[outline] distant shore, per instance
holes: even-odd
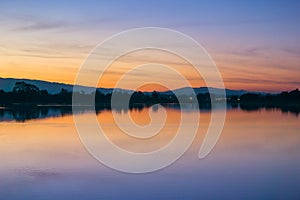
[[[113,94],[117,99],[121,99],[115,107],[121,108],[130,107],[128,108],[148,107],[155,104],[176,104],[180,103],[191,104],[198,104],[200,108],[208,108],[211,106],[211,102],[225,101],[233,107],[238,106],[245,109],[254,109],[263,107],[268,108],[278,108],[284,110],[290,110],[299,111],[300,105],[300,91],[297,89],[289,92],[282,92],[278,94],[270,94],[248,93],[240,95],[229,95],[225,98],[214,94],[204,93],[205,94],[200,93],[196,95],[188,95],[184,94],[177,96],[172,92],[167,93],[154,91],[151,93],[146,93],[139,91],[132,92],[131,94],[118,91]],[[75,96],[85,102],[91,102],[86,100],[95,99],[95,108],[104,108],[111,109],[112,92],[105,94],[101,92],[97,91],[94,93],[88,94],[68,91],[62,88],[58,94],[51,94],[46,90],[41,90],[35,85],[23,82],[16,82],[11,92],[6,92],[0,89],[0,106],[5,107],[12,107],[21,109],[25,107],[40,106],[72,106],[72,98]],[[127,103],[123,101],[128,100]]]

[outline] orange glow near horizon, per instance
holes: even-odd
[[[257,3],[251,1],[239,4],[235,3],[216,4],[212,3],[203,4],[196,1],[191,3],[140,3],[137,12],[131,12],[131,3],[118,4],[107,2],[93,2],[87,5],[85,2],[73,4],[48,1],[29,3],[21,1],[6,1],[0,4],[0,78],[18,78],[31,79],[70,84],[74,84],[78,71],[95,47],[110,38],[132,28],[152,26],[165,28],[180,32],[190,37],[202,46],[219,68],[226,88],[238,90],[280,92],[300,88],[299,72],[300,55],[298,3],[282,3],[264,2],[258,10]],[[162,52],[143,51],[128,54],[115,61],[98,86],[109,88],[114,87],[119,77],[133,67],[151,62],[155,62],[170,66],[188,79],[192,87],[205,87],[203,80],[186,61],[173,55]],[[124,89],[133,89],[134,82],[143,80],[147,83],[159,83],[163,81],[169,81],[171,89],[187,86],[163,70],[153,70],[149,69],[141,73],[137,71],[132,74],[132,79],[124,85]],[[195,52],[177,39],[162,39],[161,35],[157,35],[157,39],[165,40],[166,44],[175,47],[200,57],[203,52]],[[122,43],[111,44],[100,56],[100,62],[108,58],[114,51],[122,49]],[[150,84],[144,89],[148,91],[163,89]],[[89,72],[91,77],[99,70]],[[93,86],[87,81],[84,86]],[[271,8],[271,12],[264,11]]]
[[[171,89],[176,89],[182,87],[186,87],[188,83],[191,87],[198,87],[206,85],[197,70],[186,61],[179,57],[179,56],[162,51],[156,50],[144,50],[132,52],[121,57],[109,66],[101,78],[98,83],[98,87],[132,89],[146,91],[163,91]],[[187,83],[180,79],[183,78],[187,80]],[[124,79],[124,81],[117,85],[120,80]],[[167,83],[169,85],[164,85],[163,83]]]
[[[299,87],[298,77],[299,73],[295,73],[295,71],[288,68],[279,68],[263,67],[264,64],[254,60],[248,61],[241,67],[241,62],[238,62],[236,57],[220,56],[216,55],[214,59],[222,75],[226,88],[233,89],[243,89],[251,91],[270,91],[268,92],[293,90]],[[88,53],[68,58],[52,58],[33,56],[10,56],[0,55],[0,77],[5,78],[21,78],[32,79],[71,84],[74,84],[77,73]],[[120,58],[112,64],[99,82],[98,87],[113,88],[121,76],[126,72],[134,67],[149,63],[157,63],[169,66],[176,70],[186,78],[193,87],[205,87],[206,85],[201,77],[189,63],[177,56],[163,52],[149,51],[134,52]],[[162,91],[167,88],[161,87],[154,83],[159,83],[163,80],[167,79],[174,89],[184,86],[171,75],[157,70],[152,72],[150,69],[144,73],[140,74],[137,72],[132,74],[131,82],[124,85],[124,89],[133,89],[131,84],[137,80],[145,79],[145,86],[140,90],[147,91],[154,91],[152,90]],[[295,60],[290,60],[294,64]]]

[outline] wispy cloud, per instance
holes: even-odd
[[[277,80],[261,79],[257,80],[259,79],[242,78],[225,78],[224,81],[228,83],[239,83],[256,84],[266,84],[283,85],[296,85],[300,86],[300,81],[289,81]]]
[[[51,169],[38,169],[26,168],[22,168],[20,169],[16,169],[17,173],[23,174],[31,177],[43,179],[55,178],[59,178],[63,175],[58,172],[54,171]]]
[[[223,21],[208,19],[196,19],[198,20],[188,21],[183,21],[175,23],[173,23],[163,24],[163,26],[174,28],[182,27],[186,28],[205,27],[210,27],[217,26],[215,27],[233,26],[248,25],[252,25],[256,24],[265,23],[265,21],[262,21],[258,19],[244,19],[230,20],[226,20],[224,19]]]
[[[281,50],[289,54],[294,55],[298,57],[300,54],[300,46],[293,46],[295,47],[284,48]]]
[[[62,28],[68,26],[68,23],[67,23],[63,21],[51,21],[47,20],[45,21],[34,21],[27,23],[29,24],[23,25],[21,26],[14,29],[14,30],[19,31],[40,31],[54,29]]]

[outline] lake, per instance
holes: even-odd
[[[192,145],[182,157],[170,166],[155,172],[143,174],[132,174],[120,172],[107,167],[100,163],[89,154],[79,139],[70,107],[54,107],[23,108],[0,108],[0,199],[157,199],[300,199],[300,114],[276,109],[250,109],[228,108],[226,120],[223,131],[216,146],[206,158],[200,160],[198,156],[199,150],[208,127],[211,114],[209,109],[201,109],[200,113],[192,108],[183,110],[184,114],[192,117],[201,114],[199,129]],[[152,151],[165,145],[174,137],[180,121],[181,112],[175,105],[163,108],[159,107],[152,113],[154,118],[161,115],[163,109],[167,115],[166,124],[159,134],[148,140],[133,139],[122,133],[114,123],[113,113],[122,121],[123,116],[130,115],[135,122],[142,126],[150,124],[149,107],[143,107],[126,110],[113,110],[106,108],[97,110],[97,117],[112,142],[124,149],[135,152],[145,152]],[[86,121],[96,113],[83,108],[82,112],[73,113]]]

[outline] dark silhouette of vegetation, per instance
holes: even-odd
[[[239,102],[245,104],[259,104],[267,106],[270,105],[287,105],[287,104],[296,106],[300,104],[300,91],[297,89],[290,92],[282,92],[279,94],[273,94],[275,95],[270,94],[264,95],[248,93],[241,96]]]
[[[14,89],[10,92],[6,92],[2,90],[0,90],[0,104],[4,105],[21,104],[33,104],[31,105],[38,104],[70,104],[72,101],[72,93],[63,89],[62,89],[60,93],[56,94],[49,94],[48,91],[44,90],[40,90],[37,86],[23,82],[17,82],[13,88]]]
[[[25,105],[28,107],[38,105],[72,105],[72,95],[77,95],[81,100],[90,99],[90,95],[95,96],[95,106],[96,110],[111,109],[112,93],[104,94],[97,90],[96,93],[88,94],[75,92],[74,94],[70,91],[63,89],[57,94],[51,94],[46,90],[40,90],[37,86],[23,82],[17,82],[10,93],[0,89],[0,106],[10,107],[15,107],[19,104],[18,110],[15,114],[17,118],[34,118],[42,114],[36,115],[35,111],[26,110]],[[128,102],[116,102],[119,104],[113,109],[142,109],[143,107],[155,104],[178,104],[179,102],[186,103],[198,103],[200,108],[210,109],[212,99],[218,99],[215,96],[208,93],[204,94],[198,94],[197,96],[187,95],[182,95],[177,97],[172,93],[168,94],[155,91],[151,93],[144,93],[140,91],[136,91],[131,94],[122,91],[118,91],[113,94],[114,98],[123,100],[127,98]],[[265,95],[252,93],[248,93],[240,96],[231,96],[227,98],[228,103],[230,103],[233,108],[240,107],[241,109],[250,111],[262,108],[271,109],[280,109],[283,111],[289,111],[298,114],[300,109],[300,91],[298,89],[288,92],[283,92],[279,94],[269,94]],[[28,116],[21,117],[23,110]]]
[[[250,93],[242,95],[239,100],[240,107],[245,110],[256,110],[262,108],[271,109],[275,108],[276,109],[280,109],[283,111],[290,111],[297,114],[297,116],[300,111],[300,91],[298,89],[288,92],[282,92],[279,94],[273,94],[275,95],[269,94],[265,95],[253,94]]]

